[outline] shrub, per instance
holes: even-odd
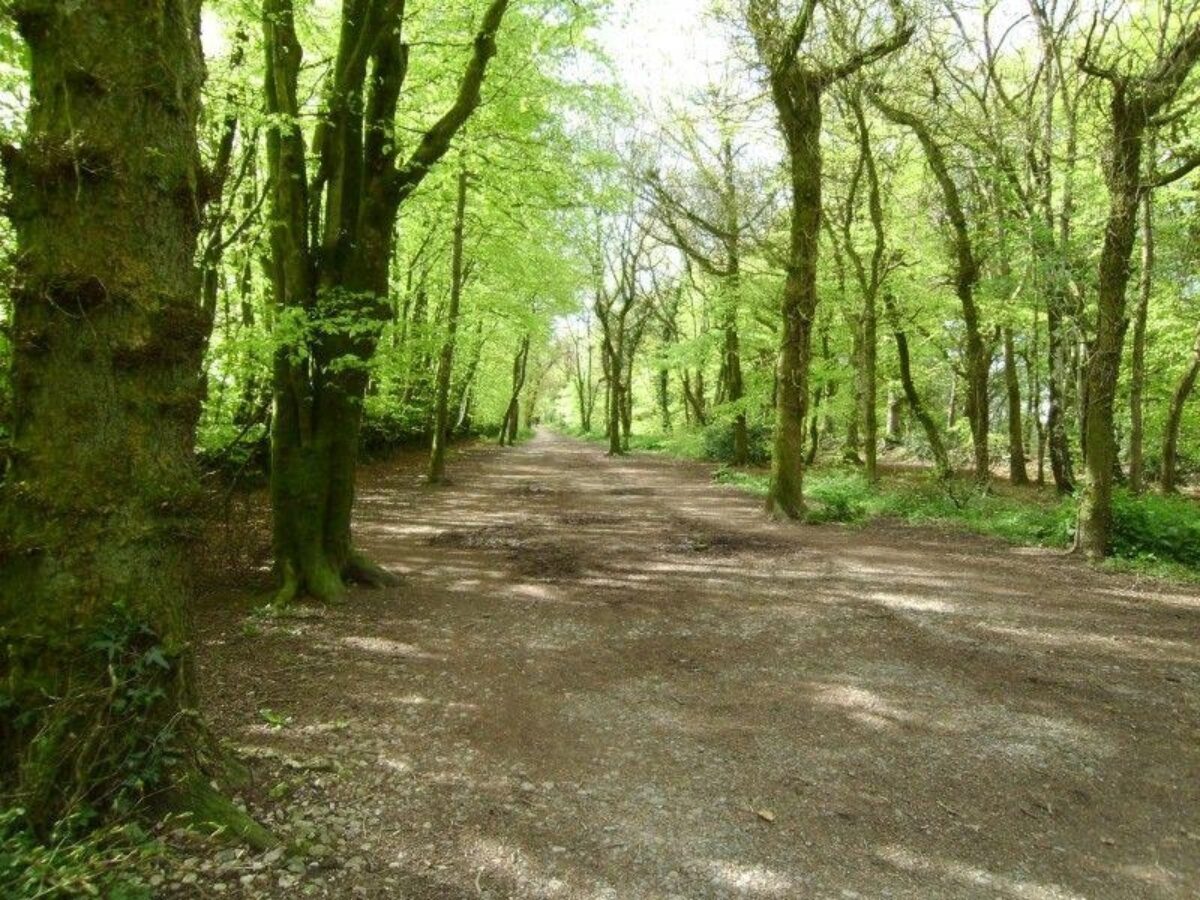
[[[808,497],[818,502],[820,507],[810,510],[805,519],[813,523],[836,522],[846,523],[860,521],[868,515],[873,488],[860,473],[843,470],[835,470],[810,479],[807,492]]]
[[[706,426],[702,433],[703,458],[717,462],[732,462],[734,454],[733,425],[728,421],[719,421]],[[765,465],[770,461],[772,432],[771,428],[762,424],[750,424],[748,428],[748,439],[749,463],[755,465]]]
[[[1200,568],[1200,506],[1188,499],[1150,494],[1135,496],[1125,491],[1116,491],[1113,500],[1113,521],[1112,554],[1127,559],[1155,559]]]

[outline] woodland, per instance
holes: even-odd
[[[5,0],[0,21],[0,673],[0,894],[6,897],[627,897],[838,896],[1185,897],[1200,894],[1200,292],[1200,1],[1160,0]]]

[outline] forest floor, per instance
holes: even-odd
[[[859,528],[778,524],[764,518],[758,500],[711,480],[711,466],[642,455],[610,460],[593,444],[543,433],[516,449],[470,446],[450,460],[454,484],[436,490],[421,485],[422,454],[370,465],[362,471],[357,536],[361,547],[404,580],[395,590],[353,592],[346,604],[273,618],[248,615],[246,600],[211,599],[200,612],[199,682],[208,721],[252,765],[257,785],[244,801],[283,837],[308,843],[308,859],[207,847],[172,832],[180,853],[159,864],[163,896],[438,898],[1022,898],[1194,897],[1200,894],[1200,599],[1195,588],[1097,571],[1059,552],[1017,548],[956,531],[878,522]]]

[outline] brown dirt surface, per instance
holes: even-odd
[[[1017,548],[954,531],[879,523],[858,529],[771,523],[754,498],[711,481],[711,467],[648,456],[608,459],[597,446],[544,433],[514,450],[476,446],[454,455],[448,487],[423,487],[419,455],[370,466],[362,472],[357,528],[359,546],[403,579],[398,589],[353,592],[345,605],[273,618],[247,617],[244,604],[213,600],[200,613],[199,685],[213,729],[250,762],[258,786],[243,799],[281,835],[306,844],[306,858],[195,846],[158,875],[164,896],[435,898],[1012,898],[1016,899],[1200,897],[1200,601],[1196,588],[1100,572],[1057,552]]]

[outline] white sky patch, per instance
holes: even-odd
[[[703,0],[614,0],[613,13],[597,33],[598,40],[610,57],[622,84],[637,101],[656,111],[670,101],[683,98],[719,78],[725,66],[732,61],[729,44],[716,22],[706,11],[708,4]]]

